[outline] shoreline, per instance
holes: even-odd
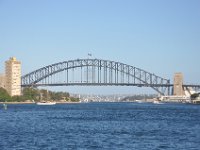
[[[0,102],[0,104],[37,104],[34,102]],[[56,104],[77,104],[81,102],[79,102],[56,102]]]

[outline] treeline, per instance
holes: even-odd
[[[58,92],[48,91],[43,89],[29,88],[23,88],[21,96],[15,96],[11,97],[4,88],[0,88],[0,102],[18,102],[33,101],[37,102],[38,101],[44,101],[48,100],[53,101],[65,101],[74,102],[78,102],[79,100],[78,98],[70,97],[70,94],[67,92]]]

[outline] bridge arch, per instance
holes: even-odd
[[[57,63],[53,64],[40,68],[25,75],[21,79],[21,83],[22,87],[33,86],[64,86],[62,85],[69,86],[75,85],[84,86],[133,86],[146,87],[150,87],[162,95],[164,95],[169,92],[169,88],[170,80],[166,79],[144,70],[133,66],[118,62],[108,60],[96,59],[76,59],[74,60],[70,60]],[[62,74],[60,73],[65,72],[65,76],[66,80],[60,82],[56,81],[52,81],[52,77],[57,74]],[[69,80],[69,71],[74,72],[80,76],[78,82],[72,81]],[[75,70],[75,69],[79,69],[79,75]]]

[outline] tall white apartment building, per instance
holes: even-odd
[[[15,57],[11,57],[10,59],[5,62],[5,88],[10,95],[11,96],[17,96],[21,95],[21,62],[16,59]]]

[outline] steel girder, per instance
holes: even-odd
[[[98,59],[77,59],[75,60],[71,60],[57,63],[43,67],[25,75],[21,77],[22,86],[42,86],[39,82],[53,75],[67,70],[67,74],[70,69],[86,67],[86,71],[87,77],[86,83],[82,83],[82,78],[80,83],[70,83],[69,84],[68,79],[66,83],[59,83],[61,84],[54,83],[50,84],[48,83],[44,83],[43,85],[78,85],[93,85],[98,86],[107,85],[120,86],[124,85],[129,86],[150,87],[157,91],[159,93],[163,95],[165,94],[167,89],[169,93],[170,81],[171,80],[165,79],[163,78],[151,73],[136,67],[125,64],[118,62],[106,60]],[[92,80],[90,83],[89,80],[89,67],[92,67]]]

